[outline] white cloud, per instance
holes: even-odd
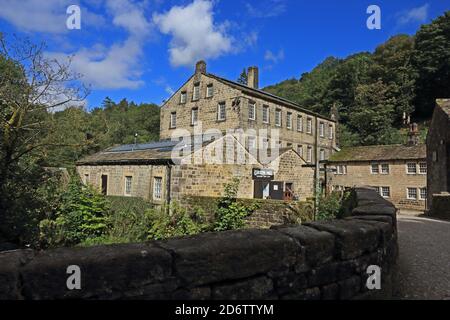
[[[66,21],[69,16],[66,12],[67,8],[78,1],[66,0],[23,0],[19,1],[15,0],[0,0],[0,18],[7,21],[22,31],[31,32],[58,33],[64,33],[69,31],[66,26]],[[106,23],[103,17],[92,12],[81,6],[81,17],[82,25],[89,25],[98,26]]]
[[[283,60],[285,56],[284,54],[284,50],[282,49],[281,49],[277,52],[279,53],[274,53],[270,50],[266,50],[264,58],[267,61],[271,62],[275,64]]]
[[[428,17],[428,13],[429,5],[428,3],[420,7],[410,9],[410,10],[402,12],[403,13],[398,14],[398,19],[397,21],[399,25],[403,25],[405,24],[417,22],[422,23],[426,21]]]
[[[263,0],[256,5],[254,4],[246,3],[246,8],[249,15],[254,18],[267,18],[274,17],[278,16],[282,14],[286,11],[286,5],[285,0]]]
[[[203,0],[196,0],[187,6],[174,6],[167,13],[153,15],[153,20],[162,33],[172,35],[169,51],[171,64],[175,66],[190,66],[196,61],[201,59],[216,58],[224,54],[232,51],[232,38],[226,34],[224,24],[220,25],[214,24],[213,13],[213,6],[212,2]]]

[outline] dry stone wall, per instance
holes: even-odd
[[[190,237],[145,243],[102,246],[87,248],[66,248],[37,252],[30,250],[19,250],[0,253],[0,299],[61,299],[72,298],[95,299],[306,299],[349,299],[382,298],[391,296],[397,253],[396,208],[370,189],[355,189],[346,205],[351,216],[344,219],[322,222],[312,222],[302,225],[281,226],[268,230],[256,230],[252,229],[217,233],[207,233]],[[368,275],[366,271],[369,265],[381,266],[381,290],[368,290],[365,285]],[[81,290],[68,290],[66,286],[68,276],[66,272],[68,265],[78,265],[81,271]]]

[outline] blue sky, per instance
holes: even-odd
[[[106,95],[117,101],[126,97],[129,101],[161,103],[192,74],[195,62],[201,58],[207,61],[209,71],[233,80],[237,78],[244,67],[255,65],[260,67],[260,87],[267,86],[309,71],[328,56],[342,57],[361,51],[373,51],[377,45],[398,33],[414,34],[422,23],[427,23],[450,8],[450,0],[385,0],[381,1],[349,0],[344,1],[320,0],[311,1],[295,0],[192,0],[186,1],[159,0],[0,0],[0,32],[30,37],[34,41],[45,41],[47,45],[46,55],[64,60],[67,55],[74,55],[72,64],[73,70],[84,75],[83,81],[91,85],[92,91],[86,102],[88,108],[99,106]],[[81,30],[70,30],[66,27],[67,7],[76,3],[81,9]],[[378,5],[381,10],[381,30],[369,30],[366,25],[368,5]]]

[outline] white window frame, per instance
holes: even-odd
[[[312,134],[312,118],[309,118],[308,116],[307,121],[307,132],[308,134]]]
[[[381,163],[380,166],[379,170],[380,174],[387,175],[391,174],[390,173],[390,168],[389,163]],[[383,172],[383,166],[387,166],[387,172]]]
[[[187,93],[186,91],[182,91],[180,95],[180,104],[185,104],[187,101]]]
[[[388,186],[381,186],[380,191],[381,189],[381,193],[380,195],[384,198],[390,198],[391,196],[390,187]],[[385,192],[383,191],[387,190],[388,195],[385,195]]]
[[[287,112],[286,125],[287,129],[291,130],[292,128],[292,112]]]
[[[220,121],[225,121],[226,119],[226,103],[224,102],[220,102],[219,104],[218,102],[217,113],[217,120]],[[223,108],[223,118],[222,115],[222,106]]]
[[[254,102],[249,102],[248,107],[248,119],[254,121],[256,120],[256,103]]]
[[[370,170],[371,174],[379,174],[380,172],[379,164],[377,163],[371,163],[370,166]],[[374,168],[375,166],[377,169],[377,170],[375,173]]]
[[[419,195],[419,200],[426,200],[427,198],[427,187],[421,187],[423,188],[419,188],[419,192],[418,197]],[[425,190],[425,194],[423,198],[422,194],[422,191]]]
[[[419,169],[418,173],[424,175],[428,174],[427,173],[427,163],[425,162],[419,162],[418,166],[419,168]],[[424,165],[424,169],[425,169],[423,172],[422,167],[423,169],[422,165]]]
[[[313,147],[309,146],[307,148],[307,162],[310,163],[312,162],[312,148]]]
[[[266,124],[270,123],[270,110],[269,106],[265,105],[263,105],[262,114],[262,122]]]
[[[413,187],[407,187],[406,190],[406,195],[408,200],[417,200],[418,198],[417,188]],[[415,197],[410,197],[410,193],[408,192],[411,190],[415,190]]]
[[[412,162],[408,162],[407,164],[406,162],[406,173],[410,175],[414,175],[417,174],[417,163]],[[410,166],[408,165],[414,165],[414,172],[410,172]],[[412,166],[411,167],[412,169]]]
[[[297,152],[303,159],[303,145],[298,145],[297,148]]]
[[[127,196],[131,196],[132,192],[132,184],[133,176],[131,175],[126,175],[124,178],[124,195]]]
[[[196,125],[198,124],[198,113],[199,109],[197,108],[192,108],[191,111],[191,125],[195,126]],[[194,116],[195,114],[195,118],[194,120]]]
[[[345,175],[347,174],[347,165],[342,165],[342,174]]]
[[[156,200],[162,200],[162,189],[163,181],[162,177],[154,177],[153,180],[153,199]]]
[[[319,136],[323,138],[324,136],[325,138],[325,124],[324,122],[320,122],[319,125]]]
[[[299,132],[303,132],[303,117],[302,115],[298,115],[297,118],[297,131]]]
[[[213,84],[208,84],[206,90],[206,98],[210,98],[213,97],[214,93],[214,88]]]
[[[193,93],[192,100],[194,101],[198,101],[200,98],[200,83],[195,83],[193,87]]]
[[[324,161],[325,159],[325,151],[324,149],[320,149],[319,153],[320,159],[320,161]]]
[[[276,109],[275,112],[275,126],[280,127],[282,126],[282,110],[280,109]]]
[[[176,128],[177,122],[177,113],[175,112],[171,112],[170,117],[170,128],[172,129]]]
[[[329,139],[332,140],[334,136],[333,129],[333,125],[329,125]]]

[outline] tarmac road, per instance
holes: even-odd
[[[446,221],[412,216],[398,215],[399,269],[397,277],[397,293],[395,298],[402,299],[450,300],[450,222]]]

